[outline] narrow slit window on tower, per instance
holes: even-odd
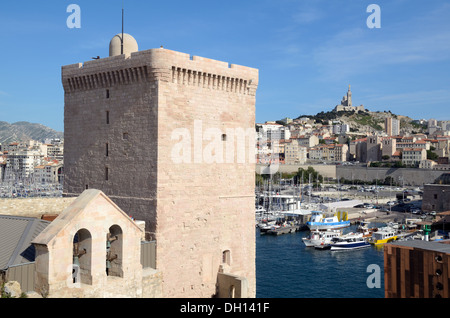
[[[128,140],[129,136],[130,135],[126,132],[124,133],[123,134],[123,140]]]
[[[105,180],[108,181],[109,179],[109,168],[107,167],[105,167]]]
[[[105,144],[106,150],[105,148],[106,152],[106,154],[105,152],[107,158],[109,155],[109,143],[107,143]]]
[[[110,97],[110,92],[108,88],[106,91],[106,98],[109,99]]]
[[[109,124],[110,122],[110,112],[108,111],[106,111],[106,124]]]
[[[222,263],[225,264],[230,265],[231,261],[231,254],[230,250],[225,250],[224,252],[223,250],[222,257]]]

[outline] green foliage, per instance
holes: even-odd
[[[427,150],[427,159],[432,160],[436,160],[440,157],[438,155],[431,150]]]
[[[296,174],[296,183],[309,183],[310,179],[312,181],[310,182],[315,182],[318,180],[319,182],[323,182],[323,176],[318,173],[313,167],[308,167],[307,169],[299,168]]]
[[[359,125],[369,126],[377,130],[383,130],[382,126],[380,125],[381,121],[379,119],[378,121],[372,116],[368,113],[358,113],[357,115],[356,113],[353,119],[356,123],[361,124]]]

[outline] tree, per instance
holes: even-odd
[[[323,182],[323,176],[318,173],[314,168],[310,167],[308,167],[308,169],[299,168],[295,177],[295,183],[297,184],[301,182],[304,183],[308,183],[311,179],[311,182],[316,182],[317,179],[319,182]]]
[[[438,155],[431,150],[427,150],[427,159],[432,160],[436,160],[440,157]]]

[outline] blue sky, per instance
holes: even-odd
[[[450,2],[443,0],[414,1],[410,0],[271,0],[231,0],[225,1],[175,0],[159,1],[125,0],[125,32],[134,35],[141,50],[160,47],[237,64],[254,67],[260,69],[260,82],[256,105],[256,121],[261,122],[331,110],[341,99],[351,83],[354,105],[362,104],[371,111],[390,111],[417,119],[423,118],[450,119]],[[121,14],[122,0],[47,0],[43,1],[2,1],[0,8],[0,25],[3,31],[0,48],[0,120],[9,122],[26,121],[41,123],[59,131],[63,131],[64,96],[61,81],[61,66],[90,60],[94,56],[107,57],[110,38],[121,31]],[[73,2],[81,7],[81,29],[69,29],[65,22],[70,14],[65,10]],[[371,13],[366,12],[368,4],[377,3],[381,9],[381,28],[368,29],[366,21]]]

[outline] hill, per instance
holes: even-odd
[[[7,143],[24,141],[32,139],[42,142],[46,139],[53,138],[63,138],[63,132],[59,132],[52,129],[41,124],[25,122],[17,122],[12,124],[5,122],[0,121],[0,143],[5,144]]]
[[[418,133],[423,133],[426,128],[414,122],[414,119],[406,116],[398,115],[394,114],[389,111],[380,112],[380,111],[373,112],[369,111],[364,112],[342,111],[331,111],[327,112],[321,112],[315,115],[302,115],[297,118],[307,117],[316,121],[316,123],[328,124],[329,121],[334,122],[338,122],[344,124],[349,124],[351,131],[363,133],[369,132],[384,131],[385,118],[392,117],[400,120],[400,126],[401,132]]]

